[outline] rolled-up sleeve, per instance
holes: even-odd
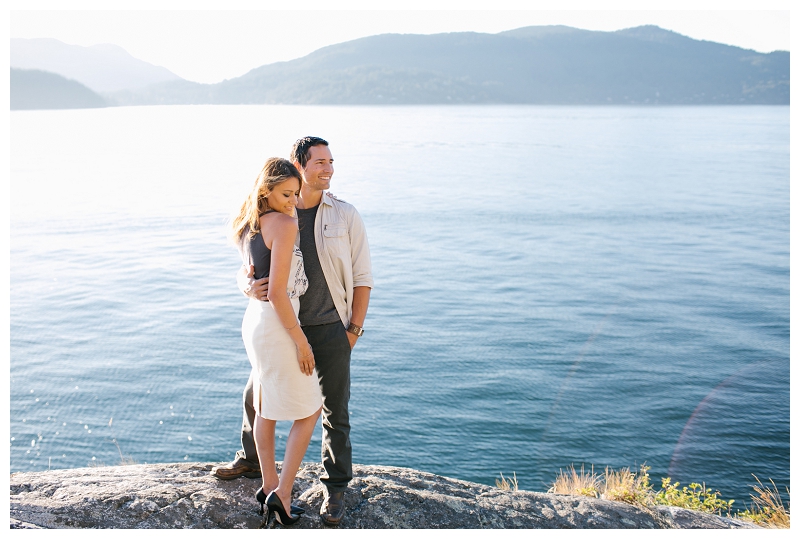
[[[370,252],[366,232],[362,218],[354,207],[350,206],[349,219],[348,225],[350,237],[350,242],[353,277],[353,287],[365,286],[370,288],[374,288],[373,275],[372,277]]]

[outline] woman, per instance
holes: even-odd
[[[321,410],[322,401],[313,353],[298,321],[299,297],[306,291],[308,284],[304,270],[302,254],[297,245],[298,226],[295,211],[301,185],[301,175],[290,161],[279,158],[270,158],[263,167],[250,194],[232,223],[234,241],[239,245],[244,264],[255,266],[255,279],[269,276],[268,303],[251,298],[242,323],[242,334],[248,356],[253,369],[255,422],[254,438],[262,473],[262,486],[255,494],[262,508],[267,505],[267,524],[274,513],[282,525],[294,524],[303,511],[291,505],[292,486]],[[288,437],[280,478],[275,471],[275,425],[277,420],[294,420]]]

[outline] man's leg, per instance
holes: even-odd
[[[238,450],[234,462],[243,462],[255,468],[259,468],[258,459],[253,432],[255,417],[255,410],[253,406],[253,373],[252,370],[243,394],[243,414],[241,438],[242,449]]]
[[[212,474],[221,479],[232,479],[244,476],[250,478],[256,478],[261,477],[260,467],[253,434],[253,427],[255,419],[255,411],[253,407],[253,374],[252,371],[243,393],[243,417],[241,437],[242,448],[236,454],[232,463],[212,468]]]
[[[320,478],[329,494],[343,492],[352,478],[352,454],[348,405],[350,394],[350,360],[351,350],[343,325],[338,323],[303,328],[314,353],[317,372],[319,377],[323,401],[322,416],[323,433],[322,440],[322,461],[325,471]]]

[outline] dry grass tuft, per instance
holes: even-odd
[[[656,492],[651,485],[648,472],[650,468],[644,465],[635,473],[626,467],[616,470],[606,467],[603,475],[599,478],[593,469],[587,473],[582,465],[579,471],[572,465],[565,470],[561,470],[547,493],[587,496],[622,502],[646,508],[651,508],[656,505],[676,506],[720,515],[727,510],[729,518],[733,500],[724,501],[719,493],[699,483],[692,483],[687,487],[680,488],[680,483],[672,483],[670,477],[662,478],[662,489]],[[764,528],[790,528],[790,510],[784,504],[775,483],[770,479],[771,486],[766,486],[754,475],[758,485],[752,486],[758,495],[751,494],[753,503],[749,509],[734,515],[739,519],[751,522]]]
[[[133,465],[138,464],[136,460],[129,456],[123,455],[121,448],[115,437],[111,441],[114,443],[118,450],[120,457],[119,465]],[[112,425],[113,421],[113,417],[111,417],[109,421],[108,426],[111,432],[113,436],[113,429]]]
[[[505,478],[502,473],[500,479],[496,479],[496,485],[498,489],[509,491],[519,491],[516,475],[515,471],[513,474],[513,478]]]
[[[643,506],[652,505],[653,499],[653,491],[649,481],[648,467],[643,465],[637,473],[631,472],[629,467],[615,471],[607,466],[604,473],[601,477],[594,472],[594,468],[587,472],[582,465],[579,471],[572,465],[565,471],[561,469],[556,479],[548,491],[550,493],[599,497],[605,499]]]
[[[758,485],[753,487],[758,496],[751,494],[753,503],[749,509],[743,512],[738,512],[737,517],[743,520],[749,521],[766,528],[779,528],[786,529],[790,528],[790,512],[784,505],[780,495],[779,491],[774,482],[770,479],[771,486],[764,486],[762,482],[754,475]],[[787,495],[789,491],[787,487]]]
[[[559,469],[559,474],[555,481],[547,492],[557,494],[579,495],[593,497],[598,497],[600,484],[599,479],[592,466],[591,472],[585,472],[583,464],[578,473],[573,464],[565,471]]]
[[[648,466],[642,465],[637,473],[631,472],[628,467],[616,471],[606,466],[603,478],[603,486],[601,497],[608,500],[619,501],[640,506],[652,505],[653,499],[653,491],[649,481]]]

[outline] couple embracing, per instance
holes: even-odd
[[[289,160],[271,157],[263,167],[251,191],[232,223],[232,236],[240,250],[244,264],[237,278],[240,290],[250,299],[242,324],[242,334],[252,371],[243,395],[242,448],[232,463],[212,468],[212,474],[221,479],[262,477],[262,485],[255,494],[263,512],[265,504],[268,522],[274,514],[280,524],[289,526],[298,520],[305,510],[290,503],[294,481],[320,413],[323,427],[322,452],[324,499],[319,515],[326,525],[338,525],[344,514],[344,494],[352,475],[352,452],[349,436],[350,354],[363,330],[372,284],[369,249],[362,219],[353,206],[333,197],[328,191],[333,171],[333,157],[326,141],[316,137],[303,137],[294,144]],[[275,423],[280,420],[293,420],[279,477],[275,464]]]

